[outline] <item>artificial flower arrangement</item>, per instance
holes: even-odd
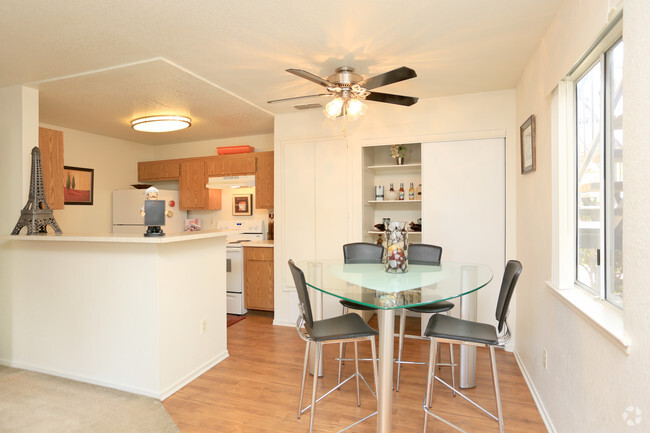
[[[392,158],[396,159],[399,158],[404,158],[406,152],[406,148],[405,146],[400,144],[395,144],[397,145],[391,145],[391,154]]]

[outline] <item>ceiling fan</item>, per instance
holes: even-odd
[[[417,97],[390,94],[372,91],[373,89],[416,77],[416,72],[412,69],[404,66],[376,76],[365,79],[360,75],[355,73],[353,67],[343,66],[336,69],[334,73],[325,79],[301,69],[287,69],[286,71],[320,85],[326,88],[327,93],[279,99],[268,101],[269,104],[287,101],[324,96],[335,96],[327,105],[325,111],[327,116],[333,118],[344,115],[348,115],[357,118],[365,112],[366,106],[360,101],[365,100],[406,106],[410,106],[419,101]]]

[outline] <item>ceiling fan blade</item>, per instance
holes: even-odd
[[[304,99],[309,98],[319,97],[326,96],[330,96],[332,95],[327,93],[325,94],[320,94],[310,95],[295,97],[286,98],[274,100],[267,101],[267,103],[271,104],[288,101]]]
[[[308,80],[325,87],[329,87],[333,84],[324,79],[304,70],[298,69],[286,69],[287,72],[291,73],[300,77]]]
[[[404,66],[370,78],[357,83],[362,87],[368,90],[416,77],[417,77],[417,73],[412,69]]]
[[[375,92],[371,92],[365,99],[366,100],[385,103],[395,104],[405,106],[409,106],[413,105],[418,102],[418,98],[414,97],[399,95]]]

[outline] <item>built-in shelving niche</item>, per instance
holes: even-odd
[[[408,189],[411,182],[417,187],[421,182],[421,143],[404,144],[407,149],[403,165],[398,165],[391,155],[391,145],[369,146],[363,148],[363,195],[362,224],[363,240],[367,242],[376,242],[380,233],[373,225],[382,222],[383,218],[387,217],[394,221],[416,222],[421,215],[421,200],[408,200]],[[395,190],[399,191],[400,183],[404,183],[405,193],[405,201],[393,200],[375,201],[375,185],[383,185],[386,193],[390,187],[391,182]],[[409,232],[409,242],[421,242],[421,232]]]

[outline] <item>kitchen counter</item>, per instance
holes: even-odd
[[[272,240],[262,240],[258,241],[254,241],[242,243],[243,248],[250,247],[260,247],[273,248],[274,246],[274,241]]]
[[[3,236],[10,253],[9,275],[3,280],[9,282],[2,290],[3,299],[11,301],[11,315],[0,317],[0,329],[7,329],[0,341],[0,363],[14,367],[37,371],[118,389],[163,400],[227,357],[226,308],[226,235],[232,232],[216,230],[170,234],[163,237],[145,237],[141,235],[63,235]]]
[[[84,234],[80,235],[74,234],[66,234],[58,235],[51,233],[44,235],[7,235],[3,236],[3,240],[34,241],[71,242],[96,242],[129,243],[162,244],[202,239],[206,239],[226,236],[237,231],[229,230],[207,230],[201,231],[184,232],[173,234],[167,234],[161,237],[146,237],[141,234],[92,234],[94,235]]]

